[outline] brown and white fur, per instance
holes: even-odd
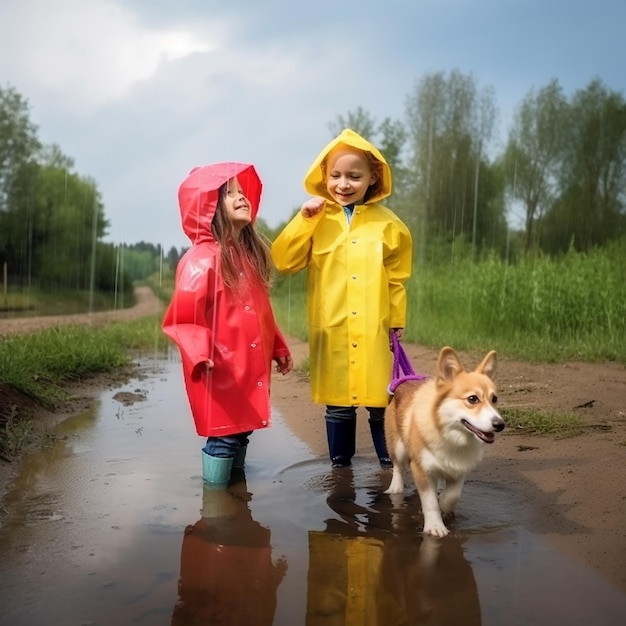
[[[449,534],[441,515],[450,514],[459,500],[466,475],[482,461],[485,443],[493,443],[496,432],[502,431],[505,425],[496,407],[497,400],[496,389],[491,377],[495,370],[496,352],[490,351],[474,371],[468,372],[462,366],[455,350],[450,347],[443,347],[438,357],[436,377],[422,381],[406,381],[397,386],[385,413],[385,435],[393,469],[391,484],[385,493],[402,495],[404,488],[403,474],[405,466],[409,465],[420,497],[424,521],[424,533],[440,537]],[[437,495],[441,482],[444,489]]]

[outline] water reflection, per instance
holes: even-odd
[[[327,484],[331,488],[326,501],[334,515],[326,520],[324,531],[309,531],[309,560],[306,620],[306,626],[372,625],[397,626],[409,624],[456,625],[481,625],[481,616],[478,591],[472,568],[464,555],[464,539],[450,536],[444,541],[415,532],[416,522],[404,511],[398,512],[376,491],[370,492],[366,505],[358,504],[352,469],[346,468],[332,473]],[[398,525],[405,525],[398,533]]]
[[[198,624],[219,624],[271,626],[274,622],[277,600],[277,590],[287,571],[287,561],[281,558],[272,562],[270,530],[253,520],[249,505],[252,495],[248,490],[244,476],[230,484],[227,490],[214,489],[207,485],[203,486],[201,518],[194,524],[186,527],[182,543],[179,585],[179,598],[173,613],[172,626],[188,626]]]
[[[373,455],[355,457],[352,468],[332,471],[325,455],[318,457],[290,432],[280,414],[275,413],[272,428],[255,433],[244,480],[234,482],[226,492],[214,493],[203,488],[197,436],[189,422],[178,361],[150,363],[146,376],[115,389],[104,390],[93,409],[59,426],[53,446],[35,452],[21,463],[20,474],[1,502],[8,512],[0,536],[0,626],[31,626],[35,624],[139,624],[160,625],[236,623],[290,626],[436,624],[489,626],[623,624],[626,595],[597,573],[555,551],[546,539],[519,525],[518,510],[542,501],[546,494],[538,492],[532,500],[520,499],[506,484],[469,480],[450,534],[442,540],[423,539],[419,498],[414,490],[395,503],[384,493],[390,474],[380,469]],[[568,526],[567,517],[555,509],[555,524],[585,541],[584,529]],[[120,403],[134,396],[134,404]]]

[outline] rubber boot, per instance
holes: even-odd
[[[377,454],[381,467],[386,468],[391,468],[393,467],[386,444],[384,429],[384,421],[380,420],[372,420],[370,417],[369,422],[370,430],[376,454]]]
[[[245,466],[245,461],[247,450],[247,445],[242,445],[237,452],[234,458],[232,468],[233,470],[242,471]]]
[[[355,453],[356,424],[356,420],[341,420],[329,421],[327,418],[326,423],[329,452],[332,467],[347,467],[351,466],[351,460]]]
[[[225,487],[229,481],[233,464],[233,457],[215,457],[202,452],[202,457],[203,477],[204,481],[212,485]]]

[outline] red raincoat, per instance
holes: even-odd
[[[198,435],[205,437],[241,433],[269,426],[271,414],[269,397],[272,359],[289,355],[289,349],[275,321],[268,294],[250,267],[240,267],[240,290],[236,294],[224,284],[220,269],[220,246],[213,237],[211,225],[217,206],[219,187],[235,175],[250,203],[253,223],[258,212],[262,187],[261,181],[252,165],[239,163],[220,163],[193,169],[179,189],[179,202],[183,229],[193,245],[182,257],[177,268],[175,289],[163,322],[163,330],[178,346],[181,354],[185,386]],[[214,369],[208,374],[203,368],[193,369],[209,359],[214,362]]]

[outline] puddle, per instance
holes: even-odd
[[[226,492],[207,489],[201,481],[200,440],[195,434],[187,408],[178,361],[160,360],[148,364],[147,378],[104,392],[90,410],[61,424],[55,445],[27,458],[4,503],[11,516],[0,533],[0,624],[15,626],[50,625],[201,624],[310,626],[435,624],[462,625],[622,624],[626,596],[596,574],[555,551],[539,537],[516,525],[516,494],[472,480],[467,483],[452,534],[442,541],[422,538],[417,495],[395,504],[382,493],[389,479],[372,458],[358,457],[351,469],[330,471],[326,458],[318,458],[288,430],[277,413],[272,428],[252,434],[245,474],[234,479]]]

